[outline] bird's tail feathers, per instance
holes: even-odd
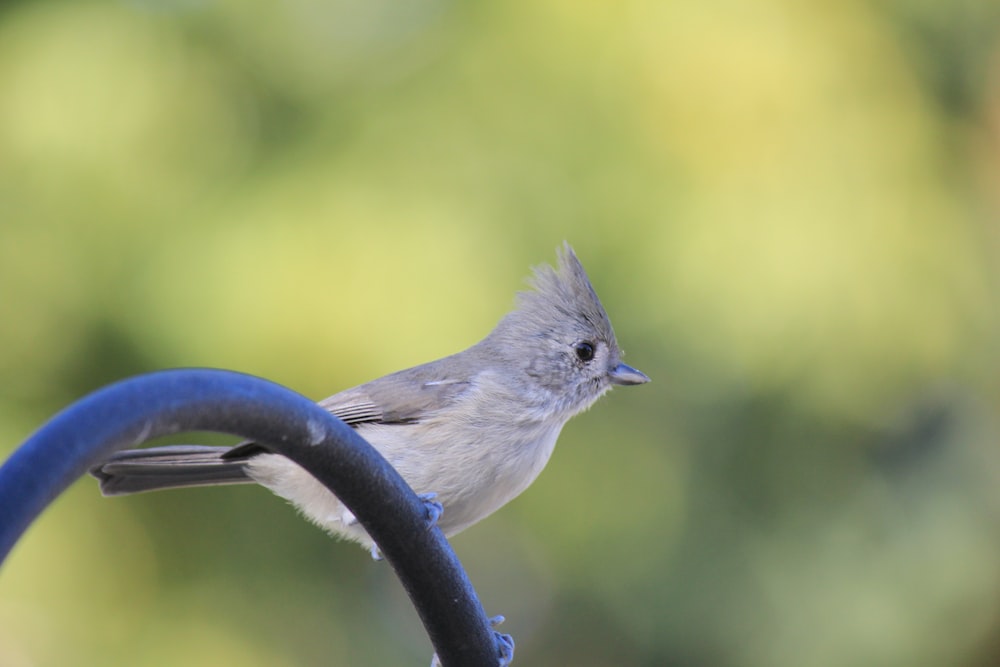
[[[102,494],[106,496],[122,495],[173,488],[248,483],[254,482],[246,472],[246,458],[223,458],[233,448],[192,445],[176,445],[151,448],[119,451],[106,461],[92,468],[89,473],[99,480]]]

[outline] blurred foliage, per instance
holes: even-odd
[[[551,261],[562,238],[574,243],[611,315],[630,362],[654,377],[653,385],[616,392],[567,427],[547,472],[520,500],[454,541],[490,613],[504,613],[518,642],[518,664],[595,666],[708,665],[715,667],[1000,665],[1000,486],[997,273],[1000,233],[1000,5],[993,0],[889,0],[626,3],[291,0],[272,2],[9,2],[0,13],[0,451],[10,451],[58,408],[113,379],[169,366],[206,365],[258,373],[318,398],[390,371],[448,354],[479,340],[508,308],[529,265]],[[426,664],[431,650],[390,571],[356,548],[333,542],[263,490],[239,487],[106,500],[84,479],[37,521],[0,573],[0,666]]]

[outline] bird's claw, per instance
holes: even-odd
[[[494,632],[494,637],[498,652],[498,660],[497,667],[507,667],[512,663],[514,651],[514,641],[511,635]],[[503,623],[505,619],[503,615],[499,615],[489,619],[490,626],[495,627]],[[431,667],[442,667],[440,660],[435,652],[432,658]]]
[[[426,514],[428,523],[432,526],[436,525],[441,516],[443,515],[444,509],[442,504],[433,499],[437,497],[437,493],[424,493],[417,496],[424,504]]]
[[[497,645],[498,653],[498,667],[507,667],[512,663],[514,654],[515,644],[511,635],[497,632],[494,632],[494,637]]]
[[[511,635],[494,631],[494,637],[498,651],[498,667],[507,667],[512,663],[515,647],[515,643]],[[490,626],[494,628],[505,622],[505,617],[500,614],[489,619]]]
[[[430,527],[435,526],[442,515],[444,511],[442,504],[433,500],[437,497],[437,493],[427,493],[418,495],[424,506],[426,515],[426,519]],[[374,543],[370,549],[370,553],[373,560],[378,561],[384,560],[378,545]]]

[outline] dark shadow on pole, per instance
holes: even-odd
[[[495,633],[458,559],[439,529],[428,525],[425,506],[394,469],[352,429],[307,398],[267,380],[228,371],[203,369],[159,371],[122,381],[88,395],[57,414],[10,456],[0,469],[0,563],[32,521],[76,479],[117,450],[138,445],[164,435],[190,431],[214,431],[250,439],[297,462],[336,494],[359,520],[397,574],[415,606],[444,667],[508,665],[514,649],[510,636]]]

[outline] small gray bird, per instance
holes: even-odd
[[[486,338],[462,352],[377,379],[326,398],[318,404],[354,428],[390,462],[418,494],[433,494],[444,510],[438,524],[448,537],[485,518],[525,490],[536,479],[550,457],[562,426],[573,416],[587,408],[614,385],[635,385],[650,381],[645,374],[623,363],[610,321],[572,248],[566,243],[558,254],[558,268],[537,267],[531,282],[534,290],[519,293],[516,309],[504,317]],[[331,533],[373,548],[373,542],[349,510],[324,486],[297,464],[252,442],[231,447],[167,446],[118,452],[92,471],[105,495],[120,495],[170,488],[257,482],[293,504],[310,520]]]

